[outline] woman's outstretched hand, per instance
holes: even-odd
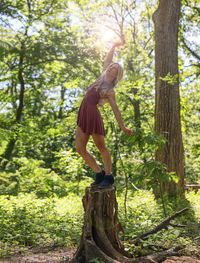
[[[123,129],[124,134],[125,132],[126,134],[131,136],[133,133],[133,131],[125,127]]]
[[[114,47],[118,47],[124,45],[124,43],[122,42],[118,42],[120,43],[116,43],[112,46]]]
[[[121,42],[114,43],[113,47],[116,47],[121,46],[125,44],[125,37],[123,33],[121,36]]]

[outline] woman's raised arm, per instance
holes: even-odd
[[[110,63],[111,65],[112,61],[115,49],[116,46],[114,44],[113,46],[110,50],[108,54],[104,63],[103,70],[104,72],[109,65]]]
[[[110,63],[111,65],[115,49],[117,47],[125,44],[125,39],[123,34],[122,37],[122,41],[118,43],[115,43],[110,50],[108,54],[104,63],[103,70],[104,72],[109,65]]]

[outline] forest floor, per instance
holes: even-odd
[[[0,262],[3,263],[59,263],[68,262],[69,259],[72,258],[76,250],[76,248],[56,248],[58,249],[42,251],[30,250],[24,255],[17,254],[7,259],[1,259]]]
[[[59,248],[61,249],[57,249],[49,251],[33,251],[31,250],[27,252],[27,255],[19,255],[13,256],[8,259],[0,260],[1,263],[64,263],[68,262],[68,260],[72,258],[74,253],[76,250],[76,248]],[[163,263],[200,263],[200,259],[194,258],[195,257],[183,256],[176,257],[178,256],[174,256],[166,259]]]

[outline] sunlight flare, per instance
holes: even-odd
[[[96,31],[97,37],[99,42],[102,42],[106,44],[111,43],[115,41],[116,41],[117,36],[115,32],[111,29],[110,29],[103,25],[98,24],[97,26],[96,24]]]

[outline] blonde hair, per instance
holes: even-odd
[[[120,64],[116,63],[110,63],[104,70],[98,79],[92,84],[91,85],[89,88],[96,87],[97,90],[100,89],[103,91],[101,87],[104,81],[104,78],[108,70],[113,64],[117,64],[118,66],[118,71],[117,76],[113,81],[113,87],[109,87],[104,89],[104,93],[105,95],[108,91],[116,86],[122,78],[123,76],[123,69]]]
[[[101,76],[104,81],[104,76],[105,76],[109,68],[115,64],[119,65],[118,66],[118,72],[117,76],[114,80],[113,82],[113,86],[116,86],[122,78],[123,76],[123,69],[120,64],[116,63],[112,63],[108,65],[106,69],[105,69],[100,77],[101,79]]]

